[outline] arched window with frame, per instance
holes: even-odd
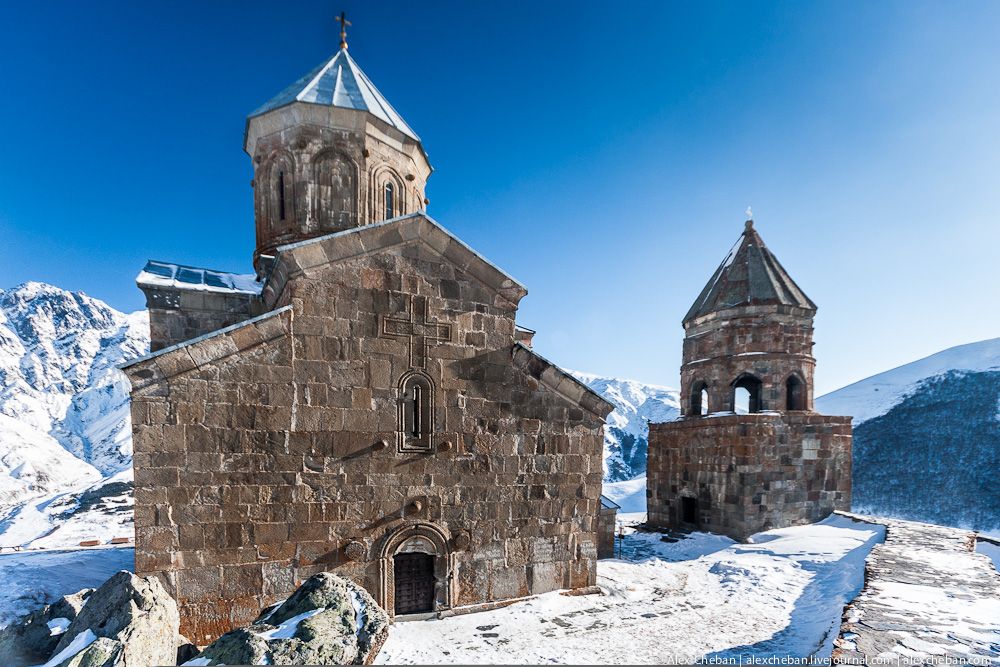
[[[395,185],[390,181],[386,181],[384,188],[384,219],[387,220],[395,217],[396,205],[396,200]]]
[[[270,225],[277,230],[285,229],[294,224],[295,218],[294,189],[293,181],[294,169],[290,155],[280,153],[273,159],[270,169],[270,193],[268,206]]]
[[[357,180],[358,176],[356,164],[347,156],[335,149],[326,149],[314,158],[312,164],[313,184],[312,205],[313,217],[321,230],[328,231],[345,229],[355,226],[357,217]]]
[[[743,374],[733,384],[733,412],[739,414],[756,413],[762,411],[762,403],[761,399],[762,389],[762,384],[761,380],[750,374]]]
[[[806,410],[806,402],[807,388],[805,383],[795,374],[791,374],[786,381],[786,411],[799,411]]]
[[[400,451],[421,452],[431,451],[432,443],[434,404],[433,384],[428,376],[416,371],[412,371],[403,377],[399,386],[399,398],[397,440]]]

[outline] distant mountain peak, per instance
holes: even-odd
[[[70,487],[78,483],[92,483],[103,474],[112,474],[131,466],[130,425],[127,382],[117,369],[117,364],[148,352],[148,321],[144,312],[127,315],[82,292],[71,292],[42,282],[30,281],[0,292],[0,419],[0,510],[30,497]]]
[[[632,380],[612,378],[576,371],[568,371],[575,377],[614,405],[615,409],[607,416],[605,433],[604,476],[606,481],[613,482],[635,478],[645,472],[648,443],[648,423],[674,420],[679,414],[679,402],[677,390],[668,387],[643,383]]]

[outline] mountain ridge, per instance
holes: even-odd
[[[127,381],[116,366],[148,352],[148,317],[144,310],[126,315],[91,297],[33,281],[0,293],[0,545],[72,546],[89,532],[111,537],[129,529],[123,514],[131,509],[131,431]],[[821,412],[855,415],[854,478],[856,510],[1000,532],[1000,490],[991,492],[989,471],[1000,469],[1000,344],[1000,338],[957,346],[867,378],[816,399]],[[568,371],[615,406],[605,429],[604,475],[607,493],[615,498],[619,486],[633,511],[643,500],[649,421],[670,421],[679,415],[679,394],[674,388],[578,371]],[[914,494],[912,480],[918,479],[938,502],[917,502],[929,494]]]

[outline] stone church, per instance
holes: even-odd
[[[835,510],[851,509],[851,417],[818,415],[813,408],[813,321],[817,308],[789,276],[748,220],[742,235],[710,279],[683,320],[684,334],[681,374],[681,416],[675,421],[650,425],[648,445],[647,499],[649,523],[657,527],[703,530],[742,539],[762,530],[819,521]]]
[[[153,353],[123,368],[132,385],[137,573],[158,575],[181,605],[182,632],[199,645],[253,619],[263,606],[287,596],[303,579],[330,569],[360,582],[396,617],[476,610],[532,594],[594,586],[602,476],[603,421],[613,406],[531,350],[531,331],[516,325],[517,308],[527,289],[427,216],[424,187],[432,170],[420,139],[367,78],[342,43],[338,53],[248,116],[243,147],[252,160],[256,240],[252,274],[241,275],[151,260],[136,280],[148,302]]]

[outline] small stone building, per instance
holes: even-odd
[[[600,498],[600,513],[598,525],[598,557],[602,559],[607,558],[613,558],[615,554],[615,532],[617,520],[617,513],[622,507],[606,496],[602,495]]]
[[[330,569],[360,582],[392,615],[450,614],[556,589],[589,587],[595,582],[602,471],[603,421],[613,406],[531,350],[531,331],[514,323],[525,288],[425,215],[424,185],[431,169],[419,140],[344,49],[249,117],[244,145],[253,162],[257,239],[253,274],[241,275],[151,261],[137,279],[148,300],[153,354],[124,367],[132,385],[137,573],[158,575],[180,604],[182,632],[199,645],[253,619],[262,607],[288,595],[303,579]]]
[[[851,502],[851,417],[817,415],[813,408],[813,319],[817,309],[767,248],[749,220],[744,232],[707,284],[684,319],[683,364],[681,368],[681,416],[673,422],[650,424],[647,483],[648,521],[657,527],[705,530],[741,539],[762,530],[818,521],[836,509],[848,510]]]

